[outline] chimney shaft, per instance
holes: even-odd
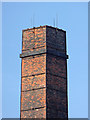
[[[66,32],[60,29],[49,26],[42,26],[38,27],[29,29],[23,30],[22,37],[22,54],[20,54],[21,59],[22,57],[21,77],[21,104],[20,117],[23,118],[63,118],[67,120],[68,118],[68,107],[67,88],[67,61],[68,57],[66,51]]]

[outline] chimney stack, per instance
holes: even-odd
[[[22,58],[21,69],[21,103],[20,118],[56,118],[63,118],[63,120],[68,120],[68,102],[67,83],[67,62],[68,56],[66,52],[66,31],[65,31],[61,29],[45,25],[45,26],[36,27],[24,30],[23,29],[22,36],[22,53],[20,54],[20,58]]]

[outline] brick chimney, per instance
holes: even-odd
[[[28,29],[22,31],[22,54],[20,54],[20,58],[22,58],[21,69],[21,103],[20,118],[63,118],[67,120],[68,118],[68,105],[67,86],[67,62],[68,56],[66,52],[66,31],[65,31],[61,29],[45,25],[45,26],[36,27]]]

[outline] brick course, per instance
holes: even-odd
[[[25,91],[39,88],[46,87],[46,74],[44,73],[45,74],[36,75],[27,77],[23,77],[22,80],[22,91]]]
[[[32,91],[22,92],[22,96],[21,100],[22,104],[21,106],[21,110],[26,110],[34,108],[38,108],[41,107],[46,106],[46,88],[42,88],[44,89],[30,90]]]
[[[21,111],[21,118],[46,118],[46,107],[42,108],[33,110]]]
[[[36,56],[32,57],[33,56],[29,57],[26,57],[22,59],[22,76],[29,76],[34,74],[45,73],[46,69],[46,55],[38,55],[40,56]]]

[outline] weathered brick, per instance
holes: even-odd
[[[56,44],[55,45],[59,45],[60,46],[60,50],[61,48],[65,53],[66,49],[65,51],[66,47],[66,42],[65,44],[66,40],[65,42],[66,36],[66,32],[59,29],[59,30],[51,27],[47,27],[46,30],[46,40],[50,42],[51,42],[51,46],[52,44],[54,48],[54,46],[52,43]],[[61,50],[61,52],[62,52],[62,51]]]
[[[37,75],[28,77],[23,77],[22,80],[22,91],[25,91],[39,88],[44,87],[46,87],[46,74],[39,74],[41,75]]]
[[[31,49],[39,47],[45,46],[45,42],[46,40],[45,35],[46,37],[46,31],[45,33],[46,29],[45,28],[41,28],[39,29],[40,30],[36,29],[31,30],[23,31],[23,44],[22,49],[24,50]]]
[[[46,118],[46,107],[42,108],[33,110],[23,111],[21,111],[21,118]]]
[[[66,86],[67,86],[66,81],[66,79],[61,76],[61,77],[49,74],[47,74],[46,79],[47,87],[49,87],[49,88],[58,90],[62,92],[66,92],[67,91]]]
[[[66,60],[62,58],[54,56],[55,55],[51,55],[47,54],[46,61],[47,64],[46,65],[47,73],[53,74],[59,76],[67,78],[66,77]]]
[[[41,55],[37,57],[37,56],[33,58],[34,57],[26,57],[22,59],[22,76],[27,76],[36,74],[45,73],[46,69],[46,55],[44,54],[45,55]]]
[[[22,97],[21,100],[21,110],[28,110],[29,109],[42,107],[46,106],[46,88],[42,88],[44,89],[39,89],[30,91],[24,92],[21,93]]]
[[[66,99],[67,99],[66,93],[65,93],[51,89],[47,88],[46,93],[47,105],[47,109],[48,107],[51,111],[51,109],[59,110],[65,112],[67,112],[67,106],[66,101],[67,103]]]

